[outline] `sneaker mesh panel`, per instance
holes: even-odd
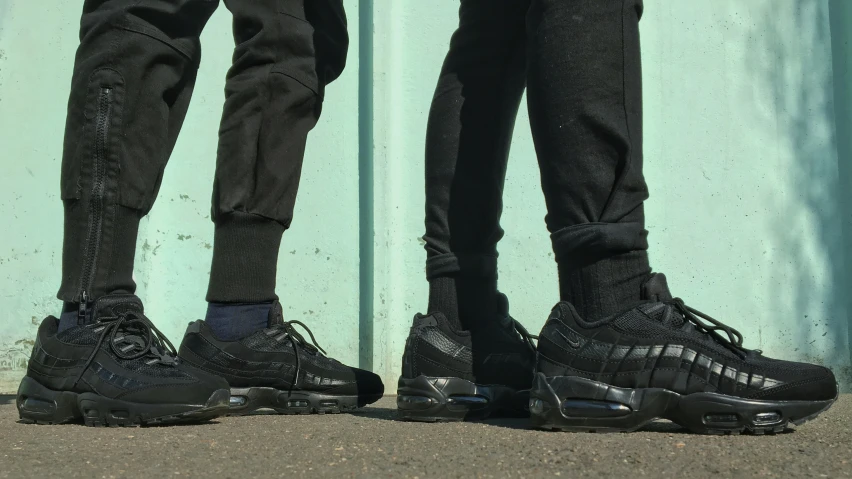
[[[117,360],[122,368],[141,374],[157,378],[184,379],[192,379],[192,377],[177,367],[160,364],[146,364],[151,358],[142,358],[134,360]]]
[[[289,340],[278,341],[274,340],[276,335],[270,336],[263,331],[259,331],[240,341],[248,348],[264,352],[292,352],[292,346]]]
[[[152,357],[144,357],[137,359],[129,360],[121,359],[114,355],[105,341],[100,350],[105,352],[113,358],[122,368],[145,375],[157,378],[192,379],[192,377],[178,368],[162,364],[146,364]],[[58,334],[57,339],[66,343],[78,345],[93,346],[98,342],[99,334],[94,332],[92,328],[88,327],[73,327]]]
[[[325,356],[319,353],[312,353],[302,348],[299,352],[299,356],[303,369],[314,374],[341,379],[354,379],[351,368],[334,359]],[[284,359],[287,363],[295,366],[295,355],[292,344],[289,338],[278,341],[274,338],[278,335],[269,336],[263,331],[259,331],[241,341],[245,346],[260,352],[280,352],[290,356]]]
[[[613,321],[613,326],[626,333],[643,338],[658,338],[669,341],[675,341],[680,338],[688,338],[700,342],[702,346],[729,360],[739,368],[745,368],[752,369],[756,374],[773,373],[772,377],[785,381],[796,379],[812,374],[822,374],[821,367],[810,364],[779,360],[760,356],[751,356],[744,360],[706,335],[699,333],[689,333],[675,329],[670,329],[657,322],[662,319],[665,308],[653,308],[654,304],[649,304],[627,312]]]
[[[98,338],[98,334],[94,333],[90,327],[72,327],[58,334],[57,339],[63,342],[71,344],[92,346],[97,343]]]
[[[740,360],[738,356],[723,346],[718,344],[707,336],[699,333],[693,334],[666,327],[641,312],[637,309],[633,309],[614,320],[612,324],[617,329],[628,334],[641,338],[651,339],[658,338],[662,340],[673,341],[682,340],[688,338],[701,344],[705,347],[722,356],[727,359]]]

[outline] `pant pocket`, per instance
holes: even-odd
[[[319,79],[317,73],[317,51],[315,45],[315,29],[305,18],[304,1],[284,0],[279,0],[279,18],[274,33],[275,37],[274,42],[276,50],[275,55],[276,61],[272,68],[272,72],[284,75],[294,79],[317,94],[321,92]]]
[[[341,75],[346,65],[349,43],[348,25],[343,0],[310,0],[305,9],[305,14],[308,21],[313,27],[315,31],[313,38],[314,46],[316,53],[316,70],[321,87],[330,83]]]

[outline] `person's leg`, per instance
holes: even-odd
[[[504,178],[515,120],[525,84],[525,16],[529,1],[461,0],[458,29],[454,34],[438,81],[429,116],[426,151],[426,223],[427,277],[429,281],[429,315],[416,315],[405,348],[398,392],[398,407],[401,418],[422,421],[467,419],[486,416],[503,408],[517,413],[525,402],[514,392],[530,387],[535,348],[517,332],[522,329],[509,317],[507,297],[497,292],[497,243],[504,233],[500,226]]]
[[[134,293],[132,274],[139,220],[152,208],[159,188],[164,168],[175,143],[190,101],[200,57],[199,34],[218,4],[218,0],[144,0],[86,0],[83,9],[79,46],[75,62],[67,117],[62,170],[61,195],[65,209],[62,280],[57,298],[66,302],[63,329],[75,325],[74,312],[100,297],[113,292]]]
[[[288,415],[316,412],[340,412],[374,402],[384,394],[380,377],[370,372],[348,367],[325,356],[312,336],[294,328],[302,323],[285,321],[275,291],[277,257],[282,234],[290,226],[308,134],[319,119],[325,87],[343,71],[348,45],[348,37],[342,0],[224,0],[234,17],[235,52],[233,65],[228,75],[213,196],[213,219],[215,226],[215,243],[207,299],[209,303],[206,319],[191,324],[178,351],[183,361],[226,378],[231,388],[231,414],[243,414],[265,407]]]
[[[651,274],[646,254],[647,244],[642,205],[648,194],[642,174],[641,79],[638,21],[642,12],[642,0],[534,0],[529,14],[529,98],[532,123],[548,207],[548,223],[559,265],[562,300],[554,307],[539,336],[536,373],[530,393],[531,425],[548,430],[591,431],[633,431],[661,416],[693,431],[706,433],[781,432],[791,423],[800,424],[827,409],[837,398],[836,377],[825,367],[767,359],[758,351],[745,349],[741,333],[673,298],[662,273]]]
[[[642,0],[577,0],[569,2],[553,0],[533,0],[528,16],[528,104],[532,129],[548,211],[546,220],[558,265],[561,299],[573,303],[583,317],[598,318],[618,312],[640,300],[641,286],[651,273],[647,256],[647,232],[644,227],[643,201],[649,196],[642,172],[642,96],[638,21],[642,12]]]
[[[340,74],[345,63],[348,40],[342,6],[335,10],[328,2],[226,0],[225,4],[233,15],[235,47],[233,65],[228,73],[213,197],[213,219],[215,226],[214,251],[208,291],[208,322],[223,338],[244,336],[265,327],[270,307],[275,300],[276,268],[281,236],[291,223],[308,133],[316,126],[321,110],[325,85]]]
[[[497,244],[504,234],[499,222],[502,211],[502,196],[507,162],[515,120],[525,84],[524,19],[529,0],[492,1],[486,0],[462,0],[459,12],[459,27],[454,34],[441,71],[429,114],[426,143],[426,222],[427,277],[430,283],[429,310],[443,313],[458,329],[471,329],[494,318],[497,292]]]
[[[84,422],[90,426],[152,424],[209,419],[227,411],[228,385],[223,379],[187,367],[176,360],[173,346],[144,314],[142,302],[134,295],[133,260],[139,219],[149,211],[157,194],[162,174],[187,110],[200,54],[198,35],[219,2],[204,0],[89,0],[84,3],[80,43],[74,68],[66,127],[61,188],[65,209],[63,276],[58,298],[66,302],[64,318],[47,317],[40,326],[26,374],[19,387],[17,404],[22,421],[44,423]]]

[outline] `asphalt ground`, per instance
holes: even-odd
[[[110,478],[115,477],[220,477],[224,478],[281,477],[411,477],[676,477],[680,478],[733,477],[825,478],[852,477],[852,395],[843,395],[831,409],[816,419],[788,432],[769,436],[696,436],[667,421],[656,422],[639,432],[624,434],[559,433],[529,430],[524,419],[497,419],[473,423],[409,423],[395,420],[394,398],[386,398],[356,414],[299,416],[260,415],[245,417],[228,417],[198,425],[139,428],[91,428],[80,425],[40,426],[19,423],[13,396],[0,396],[0,477]]]

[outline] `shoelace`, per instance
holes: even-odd
[[[708,315],[686,305],[681,298],[675,298],[664,303],[672,306],[689,322],[695,326],[698,331],[710,335],[739,355],[745,356],[749,353],[742,345],[743,341],[743,336],[739,331],[713,318]],[[718,334],[718,330],[726,333],[727,339]],[[708,320],[709,324],[703,321]]]
[[[271,336],[277,333],[281,333],[274,338],[279,341],[289,338],[296,358],[296,369],[293,381],[289,390],[292,391],[298,381],[300,370],[301,372],[301,360],[299,352],[300,347],[305,349],[313,354],[320,352],[324,355],[327,355],[326,351],[318,344],[311,330],[303,323],[297,320],[291,320],[275,326],[269,329],[267,334]],[[302,327],[308,334],[310,338],[310,344],[304,337],[304,336],[295,329],[294,324]]]
[[[510,318],[514,325],[515,330],[517,331],[524,341],[526,345],[530,348],[531,352],[535,353],[537,351],[537,347],[533,340],[538,341],[539,336],[530,334],[527,329],[519,322],[513,318]]]
[[[95,325],[94,332],[100,331],[99,338],[92,352],[74,383],[76,385],[90,366],[105,340],[109,337],[109,346],[114,354],[120,359],[129,360],[137,359],[147,356],[152,357],[148,364],[159,363],[169,365],[177,365],[177,353],[175,348],[165,335],[141,312],[133,311],[125,311],[113,317],[100,317]]]

